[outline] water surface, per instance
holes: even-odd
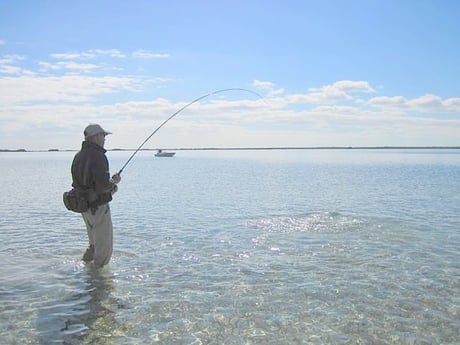
[[[300,150],[296,151],[223,152],[197,152],[179,151],[175,158],[154,158],[151,152],[141,152],[124,171],[122,183],[111,205],[115,232],[114,256],[109,266],[101,270],[95,270],[79,261],[87,244],[83,222],[79,215],[68,212],[62,204],[62,192],[70,188],[70,165],[74,152],[0,153],[2,169],[0,211],[0,343],[11,344],[287,344],[459,344],[460,314],[460,150]],[[128,152],[108,152],[113,173],[130,157]]]

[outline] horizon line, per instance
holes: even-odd
[[[242,151],[281,150],[325,150],[329,149],[333,150],[354,149],[368,150],[379,149],[460,149],[460,146],[389,146],[386,145],[382,146],[289,146],[285,147],[281,146],[269,147],[194,147],[172,148],[143,148],[138,151],[156,151],[160,150],[171,151]],[[19,149],[0,149],[0,152],[68,152],[79,151],[79,149],[60,149],[55,148],[51,149],[39,149],[35,150]],[[107,151],[137,151],[133,148],[106,148]]]

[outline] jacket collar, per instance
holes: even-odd
[[[90,141],[83,141],[82,144],[82,149],[88,149],[90,148],[98,150],[106,154],[107,150],[100,146],[95,143],[94,143]]]

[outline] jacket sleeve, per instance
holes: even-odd
[[[108,193],[115,187],[114,183],[110,182],[110,177],[108,161],[105,155],[101,154],[98,158],[93,161],[92,167],[93,187],[95,191],[98,195]]]

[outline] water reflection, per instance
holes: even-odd
[[[110,268],[97,269],[87,266],[74,271],[72,277],[66,277],[71,281],[75,281],[76,288],[67,286],[67,290],[73,288],[73,292],[68,293],[61,297],[57,294],[44,306],[39,309],[37,324],[40,342],[45,345],[54,342],[67,344],[84,343],[104,343],[114,336],[114,331],[118,328],[115,316],[116,310],[120,307],[117,299],[112,296],[114,285],[114,278]],[[60,278],[65,281],[65,276]]]

